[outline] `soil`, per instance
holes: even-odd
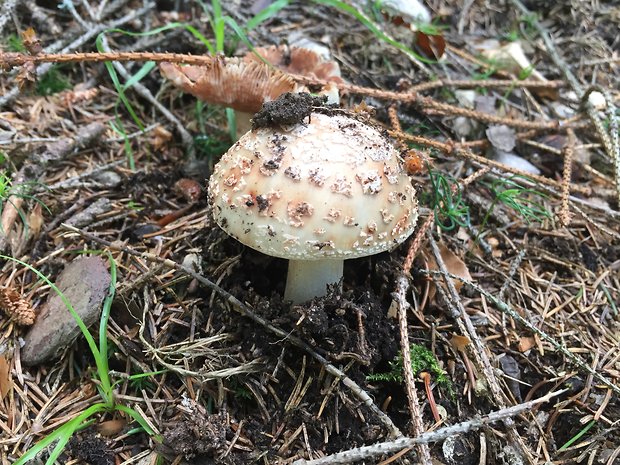
[[[318,107],[324,106],[327,97],[317,96],[313,96],[308,93],[293,93],[287,92],[274,101],[265,103],[260,111],[253,116],[252,121],[252,129],[287,126],[303,123],[306,118],[310,118],[311,113]]]
[[[113,453],[103,439],[92,435],[85,434],[73,437],[69,442],[68,449],[74,457],[78,458],[91,465],[113,465],[115,462]]]

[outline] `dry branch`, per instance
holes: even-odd
[[[403,449],[411,448],[419,444],[426,444],[441,441],[453,436],[477,430],[492,423],[508,419],[530,410],[535,406],[545,402],[565,392],[565,390],[552,392],[535,400],[502,409],[488,414],[484,416],[422,434],[414,438],[401,438],[394,441],[385,442],[353,449],[313,460],[302,459],[295,461],[292,465],[328,465],[345,464],[378,457],[382,455],[395,453]]]

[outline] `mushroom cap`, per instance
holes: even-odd
[[[254,61],[246,61],[239,59],[216,56],[208,66],[182,65],[164,62],[160,64],[160,70],[163,76],[172,81],[176,86],[206,102],[213,104],[227,106],[239,111],[253,113],[259,111],[264,102],[274,100],[283,93],[296,90],[298,87],[294,80],[277,70],[272,70],[265,63]]]
[[[288,73],[306,76],[338,83],[343,83],[339,66],[336,61],[323,59],[317,52],[308,48],[300,47],[290,47],[286,45],[262,47],[255,48],[253,52],[248,52],[244,58],[245,62],[261,62],[258,55],[274,66]]]
[[[345,259],[370,255],[394,248],[412,233],[418,216],[417,199],[409,177],[402,169],[399,153],[381,131],[356,117],[341,112],[335,114],[311,113],[310,121],[283,127],[266,127],[253,130],[242,136],[217,163],[209,182],[209,200],[215,220],[226,232],[247,246],[272,256],[294,260]]]

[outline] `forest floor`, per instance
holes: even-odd
[[[27,57],[14,67],[0,54],[0,197],[2,201],[0,317],[0,456],[2,465],[18,461],[104,464],[395,463],[454,464],[620,464],[620,155],[617,105],[620,99],[620,8],[613,2],[586,1],[544,2],[426,1],[433,24],[411,26],[401,12],[380,8],[379,2],[306,1],[242,1],[218,2],[74,2],[6,0],[0,18],[0,50]],[[298,306],[282,300],[287,263],[245,247],[218,228],[208,211],[206,181],[219,157],[233,144],[226,108],[202,102],[176,87],[145,61],[57,63],[33,61],[45,53],[146,51],[206,55],[209,47],[240,57],[252,46],[294,44],[304,40],[323,44],[340,67],[341,107],[371,113],[398,144],[418,195],[420,218],[412,237],[391,252],[346,261],[342,288]],[[61,290],[90,329],[90,340],[80,331],[55,289]]]

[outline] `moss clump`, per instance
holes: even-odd
[[[431,351],[422,345],[412,344],[410,347],[411,367],[414,374],[417,375],[424,371],[429,372],[440,387],[446,389],[450,396],[453,396],[452,384],[446,374],[441,368],[437,360]],[[396,382],[400,383],[404,381],[404,370],[403,357],[400,351],[393,361],[389,362],[390,370],[384,373],[377,373],[366,376],[368,381]]]

